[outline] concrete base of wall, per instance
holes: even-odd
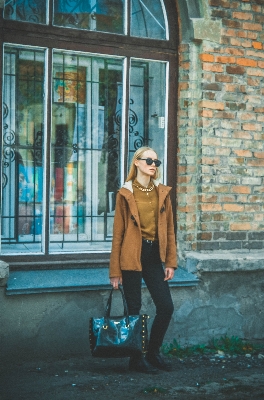
[[[243,269],[237,257],[232,263],[230,257],[225,260],[229,266],[233,264],[232,271],[222,259],[201,255],[190,254],[186,264],[191,268],[195,267],[201,281],[197,286],[189,287],[177,287],[171,288],[175,309],[174,315],[165,339],[167,343],[175,338],[182,344],[206,343],[212,338],[227,334],[229,336],[233,335],[251,340],[264,339],[264,262],[260,259],[244,260]],[[24,359],[45,358],[52,356],[61,357],[89,352],[88,327],[90,316],[102,316],[110,290],[37,294],[10,296],[6,296],[4,288],[0,288],[0,301],[1,305],[0,326],[1,357],[6,358]],[[146,289],[143,289],[143,300],[142,311],[151,315],[150,326],[156,311]],[[116,292],[113,303],[113,315],[122,315],[122,310],[120,293]]]
[[[0,259],[0,287],[4,287],[6,285],[9,275],[9,264],[8,264]]]

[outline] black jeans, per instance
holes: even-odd
[[[141,260],[142,268],[142,272],[136,271],[122,271],[123,287],[125,296],[128,306],[129,314],[134,315],[138,315],[141,308],[141,290],[142,278],[143,278],[149,291],[154,303],[156,307],[156,313],[151,330],[148,349],[149,352],[158,352],[161,346],[172,316],[174,308],[169,288],[168,282],[164,281],[165,273],[160,258],[158,244],[149,244],[143,241],[142,246]]]

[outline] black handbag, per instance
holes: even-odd
[[[129,357],[135,355],[139,355],[146,352],[148,342],[147,321],[148,315],[128,315],[128,309],[122,286],[119,286],[122,296],[124,308],[124,315],[115,317],[110,315],[112,301],[113,289],[111,291],[106,307],[104,316],[100,318],[90,318],[89,330],[90,348],[93,357]]]

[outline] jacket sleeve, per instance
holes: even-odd
[[[114,220],[113,231],[112,249],[110,259],[109,274],[110,278],[117,277],[121,277],[122,275],[120,265],[120,260],[121,248],[124,236],[126,222],[125,215],[125,204],[123,196],[122,197],[118,191],[116,199],[115,214]]]
[[[167,202],[166,206],[167,212],[167,244],[166,259],[165,263],[166,267],[171,267],[175,269],[177,269],[177,263],[176,246],[176,242],[173,217],[172,206],[170,197],[168,195],[166,202]]]

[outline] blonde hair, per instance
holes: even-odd
[[[132,180],[132,181],[136,178],[137,174],[137,168],[135,165],[135,161],[140,158],[141,158],[144,152],[149,150],[154,152],[157,154],[155,150],[153,148],[145,146],[138,148],[134,154],[134,155],[131,162],[130,167],[127,178],[126,177],[126,182],[130,180]],[[153,179],[158,179],[160,176],[160,172],[158,168],[157,168],[154,177],[153,175]]]

